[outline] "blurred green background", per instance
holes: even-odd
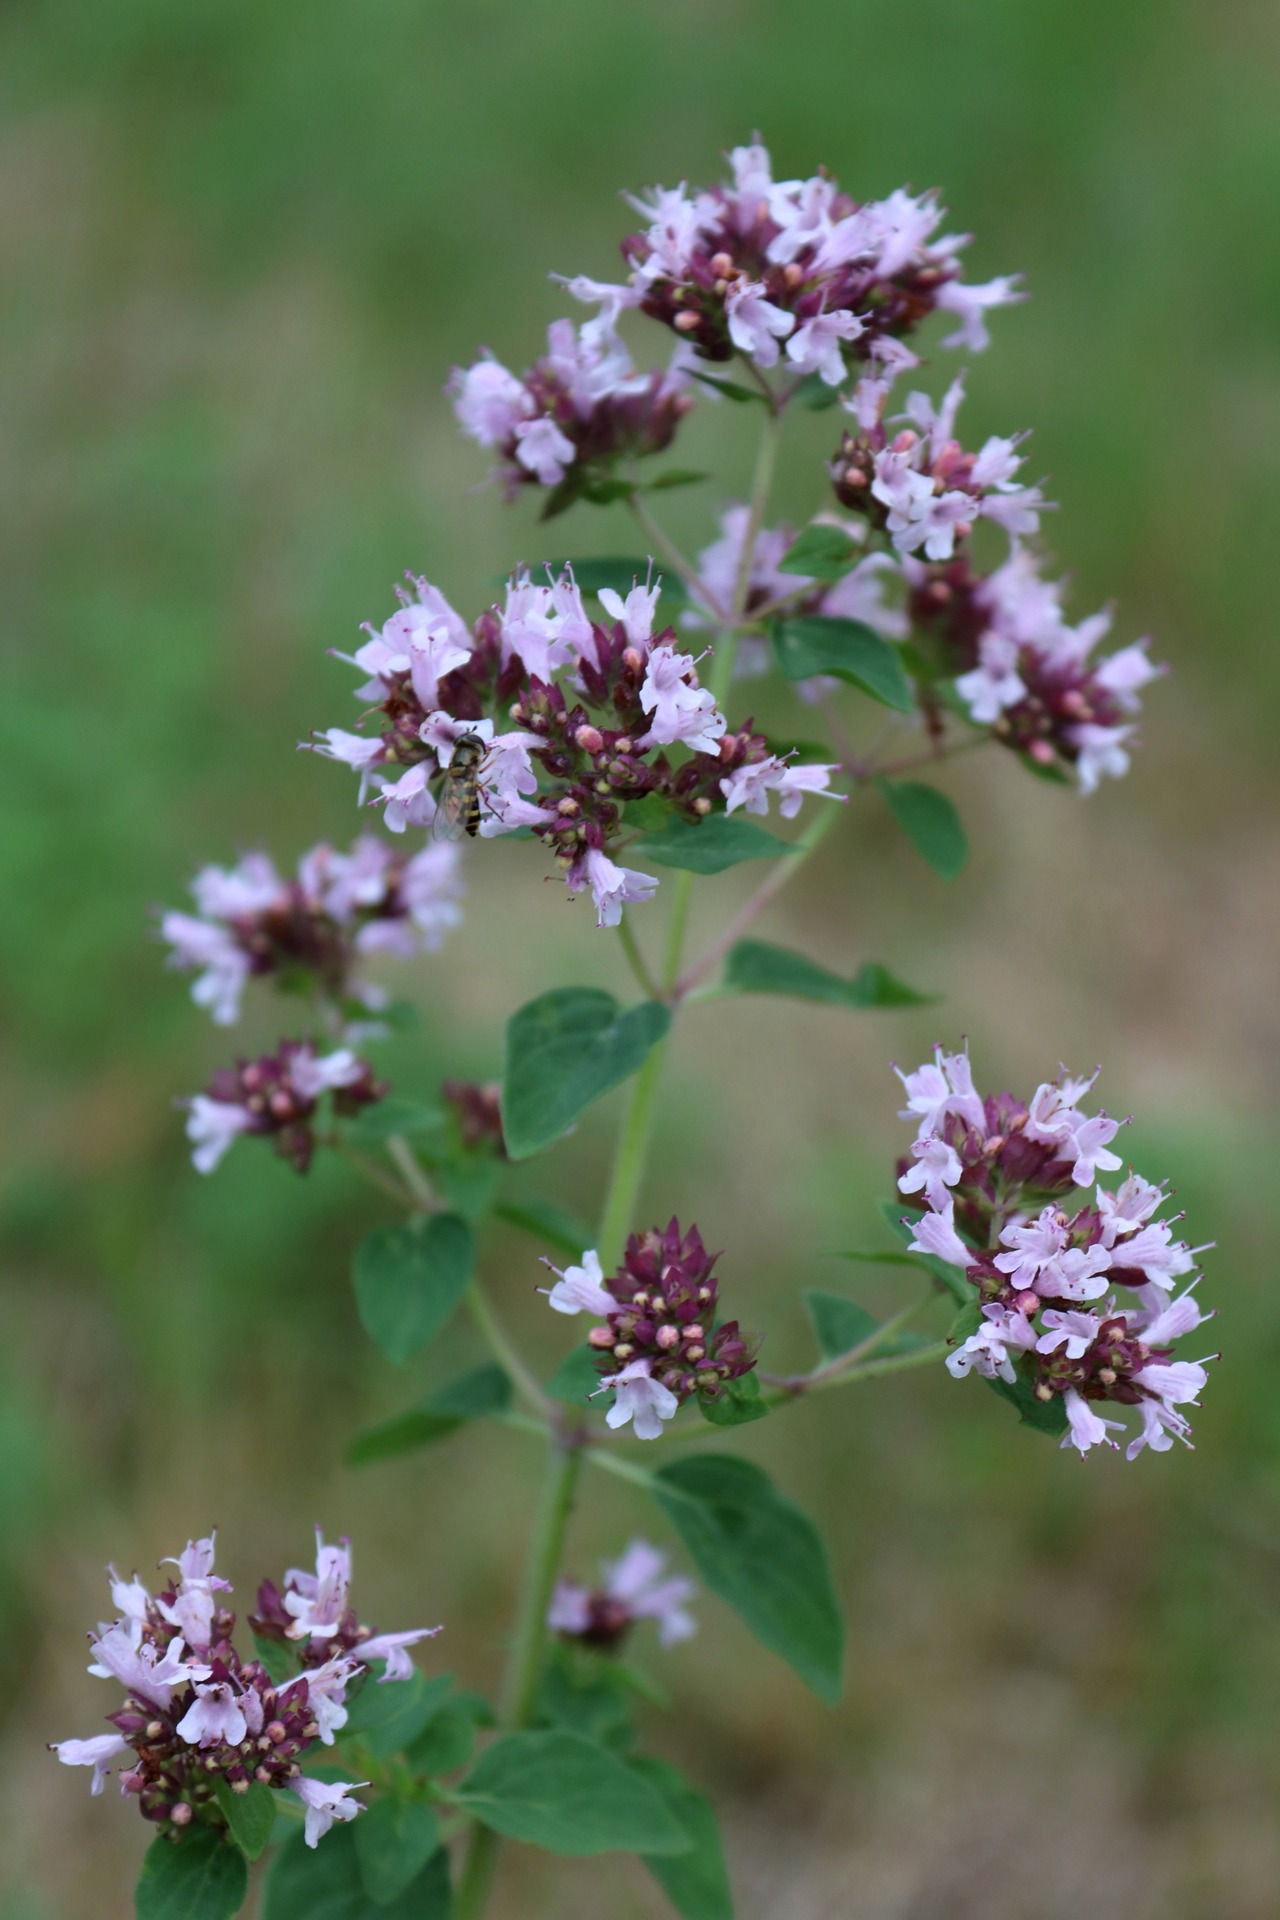
[[[1019,1427],[980,1386],[915,1376],[801,1408],[742,1439],[829,1527],[851,1629],[847,1701],[829,1716],[710,1599],[697,1641],[651,1661],[679,1705],[651,1738],[721,1799],[743,1920],[1265,1919],[1279,1911],[1280,1306],[1276,1298],[1277,652],[1272,590],[1280,533],[1280,135],[1277,15],[1258,0],[1094,0],[788,0],[549,0],[364,0],[67,0],[9,7],[0,26],[2,828],[3,1116],[0,1414],[3,1910],[8,1920],[125,1920],[144,1825],[43,1753],[44,1740],[94,1732],[106,1700],[82,1661],[108,1558],[144,1568],[214,1521],[238,1592],[304,1554],[313,1521],[355,1534],[361,1611],[387,1625],[444,1619],[449,1663],[473,1685],[494,1683],[536,1466],[520,1437],[494,1430],[358,1476],[339,1464],[353,1428],[399,1408],[470,1352],[464,1331],[400,1377],[358,1337],[347,1249],[383,1208],[338,1167],[302,1182],[264,1153],[238,1149],[211,1183],[190,1171],[172,1098],[199,1085],[227,1047],[164,969],[147,918],[201,863],[265,841],[280,859],[358,826],[346,771],[294,752],[308,728],[349,721],[350,672],[329,660],[413,566],[473,614],[499,568],[544,551],[528,502],[503,510],[441,397],[448,368],[482,342],[520,366],[563,305],[547,270],[611,275],[628,218],[615,189],[716,175],[721,150],[761,127],[783,174],[827,164],[858,197],[936,183],[973,244],[968,277],[1023,270],[1034,298],[1002,314],[970,381],[969,436],[1027,426],[1061,509],[1047,530],[1081,613],[1116,595],[1122,639],[1150,630],[1175,675],[1153,691],[1133,776],[1085,803],[984,755],[948,775],[977,851],[950,888],[921,866],[866,799],[762,929],[845,969],[874,956],[947,1000],[919,1017],[732,1001],[693,1013],[675,1049],[647,1205],[696,1217],[777,1364],[806,1358],[798,1287],[849,1284],[825,1250],[866,1241],[901,1138],[889,1062],[969,1034],[980,1084],[1016,1086],[1103,1059],[1105,1105],[1139,1116],[1127,1148],[1149,1176],[1171,1175],[1208,1259],[1223,1352],[1188,1455],[1079,1461]],[[617,956],[523,847],[479,848],[465,927],[414,979],[425,1022],[390,1061],[402,1090],[497,1067],[501,1019],[526,996],[568,980],[624,987]],[[500,1914],[624,1920],[665,1910],[632,1863],[556,1863],[515,1851]],[[745,480],[744,410],[704,407],[681,441],[681,465],[718,465],[716,485],[673,498],[691,544]],[[592,1213],[617,1112],[612,1102],[516,1183]],[[492,1239],[487,1271],[538,1356],[557,1357],[530,1242]],[[577,1570],[658,1522],[613,1481],[589,1488],[572,1540]],[[820,505],[830,416],[804,423],[778,501],[796,519]],[[562,537],[577,552],[635,546],[623,520],[578,507]],[[733,875],[701,885],[708,931],[744,891]],[[246,1034],[270,1039],[274,1009],[257,998]]]

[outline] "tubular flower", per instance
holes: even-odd
[[[170,948],[170,965],[199,971],[191,996],[221,1026],[237,1022],[244,985],[250,977],[283,976],[290,985],[311,984],[336,1004],[354,998],[375,1009],[382,1001],[378,991],[352,976],[360,957],[384,951],[408,959],[420,951],[435,951],[460,917],[461,888],[458,849],[442,841],[408,857],[366,834],[344,855],[321,843],[299,861],[296,879],[283,881],[266,854],[251,853],[232,868],[204,867],[192,883],[198,913],[165,912],[159,931]]]
[[[668,326],[703,362],[724,363],[739,353],[763,371],[785,364],[789,371],[839,388],[852,362],[872,360],[885,348],[915,360],[900,342],[937,309],[961,321],[943,344],[986,345],[985,313],[1021,297],[1012,279],[1004,278],[976,287],[959,282],[961,238],[935,237],[944,213],[932,196],[896,191],[883,200],[857,203],[824,172],[807,179],[775,182],[769,153],[758,140],[730,153],[731,181],[707,189],[657,188],[631,201],[646,223],[622,245],[631,280],[624,286],[570,281],[570,289],[601,305],[601,320],[631,305]]]
[[[1166,670],[1148,659],[1144,639],[1097,661],[1090,657],[1111,626],[1111,614],[1105,610],[1072,627],[1064,618],[1061,603],[1063,585],[1043,580],[1035,555],[1015,543],[1008,559],[990,575],[977,575],[963,555],[945,567],[906,562],[912,613],[927,640],[938,646],[943,668],[956,676],[956,688],[974,724],[990,727],[995,737],[1043,767],[1064,766],[1073,771],[1083,792],[1093,792],[1104,777],[1120,777],[1127,771],[1142,689]]]
[[[244,1660],[234,1645],[235,1616],[221,1602],[230,1584],[213,1573],[215,1537],[192,1541],[176,1559],[177,1575],[154,1597],[136,1577],[126,1584],[111,1573],[112,1596],[123,1616],[91,1637],[93,1675],[114,1679],[127,1695],[121,1707],[107,1716],[115,1732],[52,1744],[62,1764],[92,1767],[92,1793],[100,1793],[113,1762],[129,1760],[120,1775],[121,1793],[134,1796],[144,1817],[175,1838],[189,1825],[226,1827],[216,1790],[219,1781],[241,1794],[253,1783],[294,1790],[307,1808],[306,1841],[313,1846],[335,1818],[351,1819],[361,1807],[344,1799],[351,1786],[324,1785],[303,1776],[300,1761],[319,1744],[330,1745],[348,1717],[345,1701],[351,1687],[367,1683],[369,1660],[385,1658],[384,1680],[407,1678],[413,1669],[402,1649],[440,1629],[379,1637],[360,1624],[346,1600],[351,1558],[346,1544],[328,1549],[318,1534],[319,1563],[316,1574],[287,1574],[282,1604],[296,1601],[288,1637],[298,1671],[285,1681],[274,1681],[260,1660]],[[279,1622],[281,1595],[271,1583],[264,1583],[254,1633],[284,1641]]]
[[[192,1162],[199,1172],[212,1173],[239,1134],[272,1136],[277,1154],[291,1162],[299,1173],[307,1172],[317,1143],[315,1124],[320,1098],[328,1092],[335,1117],[350,1117],[385,1094],[387,1084],[376,1082],[370,1065],[346,1047],[321,1057],[311,1043],[283,1040],[273,1053],[217,1071],[206,1090],[187,1101],[186,1133],[193,1146]]]
[[[919,1122],[909,1161],[900,1162],[898,1188],[926,1209],[912,1220],[911,1248],[960,1269],[974,1290],[971,1324],[960,1328],[946,1366],[957,1379],[972,1371],[1027,1391],[1042,1405],[1061,1405],[1065,1447],[1115,1446],[1109,1434],[1123,1425],[1097,1412],[1101,1400],[1135,1409],[1141,1424],[1125,1450],[1131,1460],[1146,1446],[1165,1452],[1176,1438],[1190,1445],[1190,1427],[1181,1407],[1195,1403],[1207,1379],[1204,1361],[1174,1360],[1173,1343],[1205,1319],[1190,1287],[1175,1299],[1175,1284],[1194,1271],[1194,1252],[1172,1232],[1175,1222],[1157,1217],[1168,1193],[1131,1172],[1114,1190],[1094,1184],[1098,1172],[1116,1172],[1122,1163],[1110,1147],[1120,1123],[1080,1109],[1097,1076],[1076,1080],[1065,1071],[1024,1103],[1008,1093],[981,1097],[973,1087],[967,1056],[938,1050],[934,1060],[902,1078],[909,1100],[902,1117]]]
[[[708,1255],[696,1226],[683,1235],[674,1216],[666,1228],[631,1236],[620,1270],[606,1281],[596,1251],[584,1252],[582,1266],[557,1270],[558,1284],[549,1291],[549,1304],[561,1313],[589,1312],[605,1321],[588,1334],[588,1344],[595,1350],[605,1389],[614,1390],[606,1422],[614,1428],[632,1421],[638,1438],[656,1438],[685,1401],[695,1396],[708,1403],[722,1397],[726,1384],[747,1375],[756,1365],[756,1338],[741,1334],[737,1321],[716,1322],[718,1279],[712,1271],[717,1255]]]
[[[448,389],[461,430],[481,445],[497,449],[499,475],[509,499],[529,484],[550,490],[543,518],[561,511],[580,495],[590,498],[609,486],[619,456],[641,456],[665,450],[692,403],[678,360],[668,372],[638,373],[610,318],[603,314],[578,328],[563,318],[549,327],[547,352],[517,378],[486,353],[468,368],[455,368]],[[570,282],[572,292],[584,292],[593,282]]]
[[[618,1650],[638,1620],[656,1620],[660,1644],[666,1649],[694,1635],[697,1623],[686,1609],[696,1590],[693,1580],[667,1574],[667,1557],[642,1539],[632,1540],[618,1561],[601,1563],[601,1582],[593,1589],[562,1579],[556,1586],[547,1614],[547,1625],[562,1636],[609,1653]]]
[[[823,791],[836,767],[787,769],[749,722],[733,732],[698,675],[698,660],[680,647],[673,628],[655,630],[660,585],[635,583],[625,598],[606,588],[598,595],[609,624],[589,621],[570,569],[542,584],[519,572],[509,581],[504,604],[482,615],[468,644],[457,639],[461,624],[434,588],[421,579],[396,615],[357,651],[352,663],[370,677],[357,691],[379,720],[376,740],[331,729],[316,739],[317,750],[353,765],[394,831],[435,821],[440,796],[450,790],[463,741],[473,767],[475,814],[471,829],[487,839],[526,827],[550,850],[571,894],[591,890],[601,928],[616,925],[624,905],[652,897],[658,879],[613,858],[628,804],[651,800],[665,804],[672,818],[694,825],[731,803],[730,779],[745,768],[765,766],[789,816],[806,791]],[[415,615],[415,636],[405,636],[407,614]],[[497,732],[493,713],[502,710],[505,730]],[[419,607],[429,630],[423,642]]]

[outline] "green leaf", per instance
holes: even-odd
[[[838,580],[850,571],[860,556],[860,547],[843,530],[829,525],[815,524],[804,529],[786,553],[778,568],[780,572],[827,580]]]
[[[816,371],[804,377],[792,391],[792,403],[797,403],[812,411],[826,411],[840,400],[840,389],[827,384]]]
[[[575,1648],[557,1647],[545,1673],[539,1697],[540,1715],[555,1727],[615,1749],[627,1744],[633,1736],[631,1722],[631,1689],[616,1674],[613,1661],[599,1655],[572,1662],[563,1656],[578,1652]]]
[[[602,587],[616,592],[624,599],[634,584],[645,581],[649,575],[651,563],[648,559],[611,556],[590,556],[584,558],[551,560],[544,563],[556,577],[567,567],[572,569],[575,581],[583,593],[598,594]],[[686,588],[678,575],[663,574],[662,601],[683,600],[687,598]],[[505,583],[507,576],[500,576],[499,584]]]
[[[439,1847],[440,1824],[434,1810],[423,1801],[400,1801],[386,1796],[372,1803],[354,1824],[355,1851],[362,1885],[370,1899],[383,1908],[407,1891]]]
[[[577,1735],[561,1731],[515,1733],[498,1739],[483,1755],[458,1788],[457,1802],[481,1823],[502,1834],[564,1855],[585,1856],[613,1850],[664,1854],[687,1850],[689,1839],[658,1793],[608,1750]]]
[[[759,941],[744,940],[737,943],[727,958],[723,982],[725,991],[777,994],[859,1009],[921,1005],[930,1003],[936,996],[922,995],[898,980],[878,962],[866,962],[852,979],[845,979],[803,955]]]
[[[443,1127],[446,1117],[442,1109],[407,1099],[389,1097],[364,1108],[358,1116],[343,1126],[343,1139],[354,1145],[379,1145],[395,1134],[410,1137],[436,1131]]]
[[[502,1111],[507,1151],[512,1159],[524,1159],[557,1139],[594,1101],[635,1073],[670,1026],[670,1010],[656,1002],[644,1002],[623,1011],[611,994],[595,989],[569,987],[554,990],[522,1006],[507,1022]]]
[[[504,1203],[495,1208],[495,1217],[530,1234],[576,1262],[591,1244],[592,1234],[570,1215],[553,1203],[534,1199],[512,1203]]]
[[[545,1390],[549,1396],[567,1404],[582,1405],[600,1388],[601,1377],[596,1362],[596,1350],[584,1345],[571,1350],[547,1383]]]
[[[595,479],[583,478],[580,483],[579,490],[582,497],[593,504],[608,505],[630,497],[639,490],[634,482],[619,478],[605,478]]]
[[[482,1717],[470,1695],[455,1695],[448,1699],[431,1717],[423,1730],[406,1751],[405,1758],[414,1771],[431,1779],[452,1772],[468,1762],[475,1743],[476,1726]]]
[[[472,1369],[428,1395],[421,1405],[357,1436],[347,1449],[347,1463],[356,1466],[371,1464],[443,1440],[469,1420],[493,1417],[506,1411],[512,1400],[511,1380],[498,1365],[490,1363]]]
[[[361,1242],[355,1257],[354,1283],[361,1324],[382,1352],[394,1363],[402,1364],[440,1332],[456,1307],[470,1278],[474,1261],[474,1238],[470,1226],[456,1214],[442,1214],[400,1226],[377,1228]]]
[[[447,1673],[428,1680],[415,1670],[411,1680],[382,1682],[370,1674],[350,1700],[348,1718],[339,1735],[342,1740],[360,1737],[378,1759],[388,1759],[410,1747],[450,1695],[453,1681]]]
[[[869,1341],[879,1331],[880,1323],[858,1303],[843,1296],[824,1290],[805,1290],[804,1299],[822,1358],[828,1360],[836,1359]],[[930,1343],[917,1333],[902,1330],[876,1343],[875,1352],[877,1358],[906,1352]]]
[[[702,384],[719,392],[725,397],[738,403],[755,402],[763,404],[766,397],[762,392],[723,378],[689,369],[691,376]]]
[[[712,477],[708,472],[688,469],[673,469],[662,474],[644,484],[639,490],[644,492],[663,491],[686,486],[704,481]]]
[[[1038,1399],[1030,1382],[1020,1376],[1013,1385],[997,1377],[988,1380],[987,1384],[1001,1396],[1018,1409],[1021,1423],[1047,1434],[1059,1436],[1067,1430],[1068,1422],[1064,1397],[1057,1395],[1047,1402]]]
[[[688,1851],[674,1856],[641,1855],[682,1920],[733,1920],[734,1912],[721,1839],[714,1810],[708,1800],[689,1786],[675,1769],[653,1758],[637,1757],[630,1762],[632,1771],[659,1793],[671,1814],[680,1823],[691,1843]]]
[[[252,1780],[244,1793],[237,1793],[226,1779],[218,1777],[214,1781],[215,1793],[234,1840],[249,1861],[256,1861],[265,1850],[270,1841],[277,1813],[276,1801],[270,1787]]]
[[[248,1893],[248,1869],[244,1853],[219,1833],[207,1827],[193,1827],[176,1843],[158,1836],[146,1851],[135,1895],[137,1920],[229,1920],[242,1906]]]
[[[896,821],[925,860],[945,879],[955,878],[963,869],[969,853],[967,836],[957,811],[948,797],[938,790],[923,783],[880,779],[877,783]]]
[[[449,1920],[451,1905],[448,1855],[441,1847],[410,1886],[388,1904],[380,1905],[370,1899],[362,1882],[355,1830],[373,1814],[372,1805],[352,1824],[333,1827],[316,1849],[307,1849],[302,1832],[295,1832],[273,1860],[266,1882],[261,1920]]]
[[[796,847],[735,814],[711,814],[697,824],[676,818],[661,832],[644,838],[631,849],[636,857],[703,875],[716,874],[745,861],[793,853]]]
[[[798,682],[820,675],[832,675],[847,680],[884,705],[904,713],[914,711],[914,695],[899,652],[895,645],[862,623],[842,618],[811,615],[780,622],[774,628],[775,659],[783,676]]]
[[[811,1521],[795,1503],[778,1491],[761,1468],[730,1456],[706,1455],[665,1464],[654,1476],[654,1496],[681,1537],[709,1588],[734,1607],[760,1642],[784,1658],[824,1701],[834,1705],[840,1694],[843,1647],[843,1625],[823,1544]]]
[[[714,1398],[699,1397],[698,1404],[704,1419],[713,1425],[727,1427],[748,1423],[763,1417],[770,1411],[768,1404],[761,1399],[758,1381],[754,1373],[748,1373],[737,1380],[725,1382],[719,1395]]]
[[[672,803],[660,794],[647,794],[625,803],[624,814],[627,827],[643,833],[656,833],[673,818]]]
[[[297,1660],[294,1646],[253,1632],[252,1636],[256,1656],[275,1685],[281,1685],[297,1672]]]
[[[458,1158],[437,1163],[436,1171],[440,1186],[452,1209],[472,1224],[479,1222],[488,1214],[503,1176],[504,1163],[490,1151],[462,1153]]]

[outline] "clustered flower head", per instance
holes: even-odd
[[[936,310],[952,315],[960,325],[943,343],[979,350],[987,343],[984,314],[1020,297],[1013,281],[1003,277],[980,286],[961,283],[959,257],[964,238],[936,234],[944,214],[933,195],[898,190],[882,200],[857,203],[824,172],[806,179],[774,181],[770,155],[758,139],[730,152],[731,182],[705,189],[657,188],[632,202],[648,224],[622,244],[631,278],[624,287],[582,286],[582,297],[635,307],[672,328],[702,360],[723,363],[740,354],[765,371],[781,363],[798,378],[812,374],[834,388],[845,380],[849,360],[915,364],[901,340]]]
[[[359,958],[384,952],[408,959],[421,951],[435,951],[460,918],[461,883],[457,848],[439,841],[408,857],[372,836],[364,835],[344,854],[320,843],[301,858],[294,880],[282,879],[268,855],[252,852],[231,868],[204,867],[191,883],[198,914],[171,911],[162,916],[161,935],[171,948],[170,964],[199,971],[191,996],[221,1026],[238,1020],[244,986],[250,977],[274,976],[284,985],[316,991],[338,1006],[351,999],[375,1010],[384,1003],[380,991],[352,975]]]
[[[558,1582],[547,1613],[547,1625],[560,1636],[609,1654],[619,1649],[637,1622],[650,1618],[657,1623],[660,1645],[667,1649],[692,1636],[698,1629],[686,1606],[696,1591],[694,1582],[685,1577],[667,1574],[667,1556],[643,1539],[633,1540],[616,1562],[602,1562],[600,1583],[590,1589],[568,1579]]]
[[[1119,777],[1126,773],[1141,689],[1166,670],[1149,660],[1143,639],[1097,661],[1090,656],[1111,625],[1111,613],[1105,609],[1073,627],[1065,620],[1061,603],[1064,583],[1044,580],[1036,556],[1015,540],[1006,561],[987,576],[975,571],[967,555],[958,555],[944,566],[905,561],[911,615],[923,640],[937,642],[941,666],[952,676],[973,723],[991,728],[996,738],[1045,768],[1061,764],[1074,770],[1084,793],[1093,791],[1104,776]]]
[[[479,836],[492,837],[527,828],[550,849],[571,893],[591,889],[600,927],[617,925],[624,905],[650,899],[659,881],[614,860],[627,804],[654,797],[667,803],[674,817],[696,823],[720,808],[727,811],[774,791],[785,814],[795,813],[805,793],[826,791],[835,766],[795,765],[774,755],[750,722],[732,732],[672,628],[654,631],[660,586],[635,584],[625,598],[606,588],[598,596],[611,624],[592,623],[570,569],[542,585],[523,572],[509,582],[504,604],[480,616],[471,635],[437,589],[420,579],[397,613],[357,651],[352,662],[371,678],[356,691],[377,718],[377,736],[331,728],[317,738],[316,749],[357,769],[392,831],[435,821],[461,741],[483,756],[475,772]],[[513,724],[497,732],[493,713],[501,708]]]
[[[1194,1250],[1173,1237],[1173,1221],[1156,1217],[1169,1194],[1131,1171],[1114,1191],[1100,1185],[1077,1206],[1075,1196],[1122,1163],[1110,1148],[1121,1123],[1079,1107],[1097,1079],[1062,1076],[1039,1087],[1028,1105],[1007,1092],[983,1097],[974,1088],[967,1056],[938,1050],[933,1063],[901,1076],[909,1100],[901,1117],[918,1121],[918,1134],[898,1180],[899,1190],[923,1204],[910,1247],[962,1270],[974,1288],[980,1322],[946,1362],[956,1378],[972,1370],[1010,1385],[1024,1382],[1040,1403],[1062,1402],[1067,1427],[1062,1441],[1084,1453],[1124,1427],[1096,1411],[1102,1401],[1136,1410],[1141,1426],[1126,1448],[1130,1460],[1146,1447],[1165,1452],[1176,1438],[1191,1444],[1183,1405],[1194,1404],[1207,1379],[1204,1362],[1173,1359],[1173,1344],[1205,1319],[1190,1288],[1174,1299],[1174,1283],[1194,1270]]]
[[[316,1125],[320,1101],[327,1092],[335,1117],[348,1118],[384,1096],[388,1086],[376,1080],[370,1064],[346,1047],[321,1056],[311,1042],[282,1040],[274,1052],[216,1071],[205,1092],[189,1100],[186,1133],[193,1145],[193,1164],[200,1173],[212,1173],[239,1134],[271,1136],[277,1153],[303,1174],[309,1168],[317,1142]]]
[[[709,1403],[722,1397],[726,1384],[747,1375],[756,1365],[756,1339],[741,1333],[737,1321],[716,1323],[718,1280],[712,1270],[718,1255],[708,1255],[696,1226],[683,1235],[676,1217],[665,1228],[630,1236],[621,1268],[606,1282],[596,1250],[585,1251],[581,1265],[565,1269],[547,1295],[554,1310],[571,1315],[584,1311],[600,1316],[604,1323],[590,1331],[587,1342],[596,1352],[604,1390],[614,1390],[606,1421],[613,1429],[632,1421],[638,1439],[658,1438],[663,1426],[693,1396]]]
[[[143,1816],[176,1839],[193,1824],[221,1828],[227,1825],[215,1793],[219,1780],[242,1794],[254,1783],[293,1790],[306,1806],[305,1839],[313,1848],[335,1820],[352,1820],[363,1805],[348,1796],[365,1782],[323,1782],[304,1775],[300,1762],[319,1745],[330,1746],[347,1719],[346,1693],[376,1659],[386,1662],[381,1681],[405,1680],[414,1671],[406,1648],[440,1631],[434,1627],[381,1636],[359,1622],[347,1599],[352,1567],[349,1543],[327,1546],[317,1531],[317,1571],[290,1570],[282,1594],[268,1582],[259,1597],[261,1617],[252,1621],[255,1634],[291,1644],[299,1662],[298,1674],[277,1684],[259,1659],[244,1660],[233,1643],[235,1617],[222,1602],[230,1584],[214,1573],[215,1537],[191,1541],[174,1562],[178,1574],[154,1597],[136,1576],[126,1581],[109,1568],[111,1596],[120,1617],[89,1637],[94,1658],[89,1673],[116,1681],[127,1697],[108,1718],[115,1732],[53,1744],[62,1763],[92,1767],[92,1792],[100,1794],[113,1763],[122,1761],[121,1792],[136,1797]]]
[[[468,369],[455,368],[448,387],[462,431],[482,446],[497,448],[500,474],[508,499],[529,484],[552,490],[542,517],[561,511],[580,496],[608,499],[612,470],[619,456],[639,457],[665,450],[692,401],[677,357],[669,372],[638,373],[615,328],[617,305],[613,302],[597,317],[578,328],[561,318],[549,327],[547,352],[518,378],[486,351]],[[581,294],[591,282],[571,282],[571,290]]]

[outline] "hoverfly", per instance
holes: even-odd
[[[472,838],[477,835],[482,818],[480,783],[489,749],[487,743],[478,733],[468,731],[460,735],[454,743],[450,765],[443,771],[436,812],[432,824],[433,837],[457,842],[464,834]]]

